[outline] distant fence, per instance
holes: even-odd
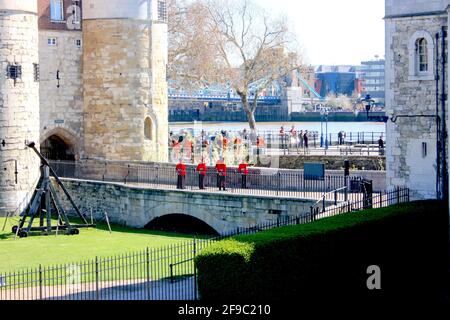
[[[248,175],[244,176],[234,166],[227,170],[226,183],[226,192],[234,194],[279,196],[317,199],[321,198],[323,193],[346,187],[339,194],[340,201],[344,201],[346,193],[360,193],[350,186],[362,179],[358,177],[346,177],[342,175],[331,174],[319,179],[305,176],[303,172],[283,170],[270,170],[250,167]],[[131,185],[144,186],[161,189],[176,189],[178,175],[173,165],[139,164],[124,164],[94,161],[78,162],[50,161],[50,164],[58,176],[65,178],[111,182],[117,182]],[[195,166],[188,166],[184,180],[184,190],[200,190],[199,179]],[[217,173],[215,167],[209,167],[204,180],[204,191],[219,191]]]
[[[141,251],[104,258],[97,257],[86,261],[68,264],[34,268],[16,272],[0,273],[0,300],[198,300],[197,279],[197,273],[194,263],[195,256],[204,249],[217,241],[239,234],[250,234],[278,227],[310,223],[321,218],[372,208],[379,208],[401,203],[409,202],[409,189],[397,189],[353,202],[349,202],[323,210],[312,207],[310,212],[294,217],[285,218],[281,217],[275,222],[262,224],[245,228],[240,228],[224,236],[203,240],[197,239],[187,242],[155,249],[147,248]]]
[[[385,132],[349,132],[344,134],[334,133],[308,132],[306,141],[300,131],[291,134],[288,127],[283,135],[276,131],[259,131],[255,134],[250,132],[236,131],[202,131],[198,129],[192,130],[182,130],[178,132],[172,132],[171,141],[168,147],[171,161],[176,163],[182,156],[185,161],[192,162],[194,158],[199,159],[203,157],[208,161],[213,162],[212,158],[217,158],[221,155],[228,159],[239,162],[247,156],[255,159],[257,155],[286,155],[290,154],[305,155],[322,155],[333,154],[337,155],[380,156],[385,156]],[[383,141],[383,148],[379,147],[380,136]],[[224,143],[222,137],[227,138]]]

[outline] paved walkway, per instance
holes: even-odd
[[[172,190],[180,192],[187,192],[230,195],[228,194],[248,196],[260,196],[276,198],[295,198],[308,200],[321,200],[326,192],[320,191],[296,191],[282,190],[254,189],[250,188],[246,189],[236,188],[228,188],[224,191],[219,191],[217,187],[207,187],[201,191],[199,187],[187,186],[182,190],[177,189],[175,184],[160,184],[129,182],[127,183],[91,180],[67,178],[62,178],[62,180],[83,181],[89,181],[103,183],[108,183],[128,187],[132,187],[145,189],[164,190]],[[362,193],[348,193],[348,201],[357,201],[362,199]],[[344,191],[339,191],[337,194],[338,198],[337,199],[339,203],[345,201],[345,195]],[[334,193],[329,193],[326,198],[327,201],[334,201]],[[378,195],[380,193],[374,193],[374,195]]]
[[[169,280],[160,280],[148,282],[144,280],[134,280],[114,281],[100,282],[98,292],[95,283],[85,283],[78,285],[68,285],[46,286],[42,287],[42,289],[38,286],[8,290],[0,289],[0,300],[195,300],[195,288],[194,277],[191,277],[172,282]]]

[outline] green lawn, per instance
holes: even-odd
[[[5,231],[1,231],[6,218],[0,218],[0,273],[21,270],[41,266],[52,266],[58,264],[81,262],[97,257],[105,257],[145,250],[146,247],[155,248],[188,241],[194,238],[194,236],[128,228],[112,225],[112,234],[110,234],[106,224],[99,224],[96,229],[80,229],[80,235],[68,236],[63,234],[57,235],[45,236],[35,233],[26,238],[19,238],[15,240],[11,230],[12,225],[17,225],[18,217],[7,221]]]

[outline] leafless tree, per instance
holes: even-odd
[[[182,28],[175,31],[172,24],[169,40],[170,62],[170,76],[174,82],[186,84],[186,78],[191,85],[206,85],[215,84],[230,87],[240,98],[251,129],[256,130],[255,114],[261,92],[274,81],[279,80],[292,71],[302,66],[301,56],[295,37],[289,30],[285,17],[274,17],[250,0],[198,0],[184,5],[182,12],[183,22],[175,28]],[[170,0],[179,2],[183,0]]]

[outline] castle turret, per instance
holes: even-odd
[[[25,141],[32,141],[39,142],[39,122],[38,37],[37,0],[0,0],[0,171],[0,216],[9,213],[17,214],[27,205],[40,174],[39,169],[40,162],[31,149],[26,148]]]
[[[165,1],[145,0],[83,0],[83,42],[84,46],[83,59],[84,102],[85,130],[85,155],[89,158],[132,161],[168,161],[168,110],[166,73],[167,53],[167,39],[166,6]]]

